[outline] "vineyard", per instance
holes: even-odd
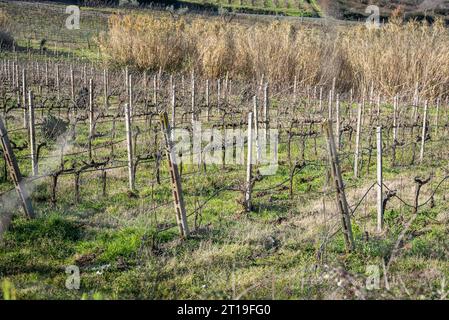
[[[161,68],[143,70],[131,65],[107,65],[98,60],[79,59],[72,51],[18,46],[0,56],[0,131],[2,142],[0,165],[0,235],[1,239],[0,270],[3,291],[17,298],[100,299],[183,299],[342,299],[404,298],[447,299],[449,204],[447,200],[449,148],[449,96],[446,90],[430,90],[417,80],[414,91],[406,90],[389,95],[374,82],[349,90],[337,77],[313,86],[296,74],[291,81],[273,81],[263,74],[250,80],[228,74],[213,78],[197,72],[169,72]],[[66,266],[77,265],[81,271],[81,290],[66,289]],[[373,266],[382,274],[379,288],[367,289],[366,276]]]

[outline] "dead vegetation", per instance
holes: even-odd
[[[340,89],[362,89],[373,85],[380,93],[391,96],[400,92],[414,92],[417,82],[424,89],[423,95],[433,96],[441,94],[449,83],[449,35],[441,21],[431,25],[419,22],[404,22],[397,19],[379,29],[368,29],[364,26],[341,27],[337,29],[311,28],[278,21],[266,25],[260,24],[248,26],[219,19],[195,19],[188,21],[181,17],[137,15],[110,16],[109,34],[100,35],[99,42],[103,54],[109,58],[110,63],[122,65],[131,64],[141,69],[176,71],[186,72],[192,70],[207,77],[215,78],[223,76],[227,73],[234,78],[252,79],[264,76],[271,82],[293,82],[294,78],[304,85],[321,85],[337,77]]]

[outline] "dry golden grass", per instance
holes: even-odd
[[[342,45],[345,56],[353,71],[353,75],[361,86],[368,86],[371,82],[382,91],[391,95],[400,92],[408,92],[412,95],[417,82],[419,85],[422,96],[434,96],[441,92],[443,86],[447,86],[449,82],[449,32],[440,21],[431,26],[425,23],[411,22],[404,24],[399,20],[395,20],[379,30],[369,30],[364,27],[350,28],[341,36],[344,41]]]
[[[100,41],[103,50],[107,51],[108,55],[113,58],[114,62],[121,64],[134,64],[141,68],[162,68],[169,71],[182,69],[189,66],[184,65],[189,61],[185,58],[190,55],[193,48],[190,41],[185,36],[185,21],[174,21],[167,17],[158,19],[149,16],[139,15],[128,15],[126,16],[112,16],[109,21],[109,32],[107,39],[100,37]]]
[[[176,71],[180,72],[193,70],[207,77],[216,78],[228,74],[234,78],[252,79],[264,76],[272,82],[291,83],[295,76],[302,85],[320,85],[328,83],[336,76],[340,88],[362,90],[373,84],[378,91],[391,96],[397,93],[412,93],[418,82],[422,95],[434,96],[442,93],[443,88],[449,84],[449,33],[440,21],[431,26],[424,23],[394,21],[379,29],[369,29],[363,26],[340,27],[336,29],[313,28],[277,21],[267,25],[261,23],[250,26],[221,20],[196,18],[189,20],[167,16],[161,16],[137,15],[111,16],[109,23],[109,33],[100,37],[99,43],[103,53],[113,63],[134,65],[141,69]]]

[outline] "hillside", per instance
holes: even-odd
[[[419,19],[425,17],[443,17],[447,19],[449,15],[449,1],[441,0],[404,0],[406,1],[396,0],[390,1],[382,0],[378,1],[374,0],[340,0],[336,1],[322,0],[318,2],[324,14],[343,19],[360,19],[366,16],[365,10],[370,5],[377,5],[380,9],[381,16],[385,19],[392,15],[395,11],[402,13],[406,18],[415,17]]]
[[[261,15],[282,16],[311,18],[330,17],[342,20],[364,20],[369,14],[365,12],[369,5],[379,6],[381,19],[385,21],[393,15],[400,15],[408,19],[425,19],[432,21],[439,16],[449,22],[449,0],[395,0],[391,1],[381,0],[339,0],[335,1],[327,0],[130,0],[126,1],[110,0],[48,0],[46,1],[28,1],[47,3],[51,2],[80,4],[84,6],[94,7],[105,6],[111,7],[121,6],[130,7],[140,4],[140,8],[149,7],[153,9],[158,8],[164,10],[168,8],[186,10],[191,12],[210,13],[230,12],[251,15]]]

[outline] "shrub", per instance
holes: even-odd
[[[52,116],[54,115],[48,115],[50,116],[44,118],[41,128],[42,132],[42,134],[47,140],[56,141],[58,137],[59,137],[67,131],[68,126],[68,122],[62,119]]]

